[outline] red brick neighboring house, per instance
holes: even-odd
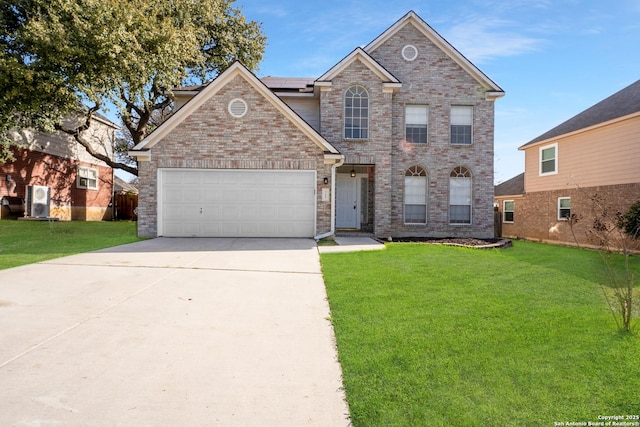
[[[608,207],[611,213],[619,212],[625,213],[634,202],[640,200],[640,84],[639,80],[540,136],[519,148],[525,152],[525,173],[497,186],[495,190],[495,202],[502,215],[502,236],[515,237],[547,242],[574,245],[577,241],[583,245],[593,244],[587,237],[587,230],[593,223],[593,196],[602,205]],[[574,215],[579,219],[572,232],[567,220],[568,215]]]
[[[0,199],[2,203],[1,218],[6,219],[28,216],[35,217],[49,217],[61,220],[81,220],[96,221],[112,219],[113,183],[113,170],[103,162],[99,161],[87,153],[86,149],[69,136],[61,133],[47,134],[24,131],[13,135],[25,146],[14,150],[15,160],[0,164]],[[84,135],[108,156],[113,157],[114,138],[116,126],[105,118],[97,117]],[[48,205],[46,210],[41,208],[44,203]],[[31,192],[39,188],[41,192]]]
[[[357,48],[318,78],[288,78],[268,77],[261,80],[237,62],[205,87],[177,91],[179,110],[129,153],[138,159],[139,177],[138,234],[145,237],[170,236],[325,237],[345,229],[367,232],[382,238],[405,236],[460,236],[493,237],[493,173],[494,101],[504,95],[504,91],[413,12],[408,13],[364,48]]]

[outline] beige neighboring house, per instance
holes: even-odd
[[[609,207],[611,212],[626,212],[632,204],[640,199],[640,80],[518,148],[525,152],[525,171],[520,185],[517,177],[497,186],[495,190],[495,202],[502,215],[502,236],[566,244],[576,244],[566,217],[573,214],[579,219],[573,230],[579,242],[586,245],[590,244],[586,236],[586,230],[593,222],[591,197],[596,197],[599,202]]]
[[[356,48],[318,78],[270,77],[259,79],[237,61],[207,86],[180,90],[177,111],[129,153],[138,159],[140,186],[138,213],[138,234],[142,236],[308,237],[323,238],[339,232],[369,233],[382,238],[402,236],[452,237],[493,237],[494,104],[505,92],[413,12],[409,12],[366,46]]]

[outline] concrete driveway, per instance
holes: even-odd
[[[348,426],[349,422],[331,324],[315,241],[304,239],[178,239],[160,238],[2,271],[0,271],[0,426]]]

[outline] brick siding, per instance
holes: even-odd
[[[315,170],[317,174],[317,208],[316,235],[330,230],[330,202],[322,200],[322,188],[330,188],[331,183],[324,185],[324,177],[331,178],[331,165],[324,164],[324,151],[305,135],[274,106],[243,78],[236,76],[174,129],[158,144],[153,147],[150,162],[140,162],[139,176],[140,180],[139,190],[138,235],[145,237],[155,237],[157,233],[157,172],[159,168],[214,169],[260,169]],[[243,99],[248,104],[248,112],[243,118],[235,118],[230,115],[227,108],[230,101],[237,98]]]
[[[588,246],[592,244],[587,235],[587,230],[592,226],[594,218],[591,198],[595,196],[599,203],[609,208],[609,212],[613,213],[617,212],[626,213],[631,205],[640,199],[640,183],[581,188],[569,188],[565,190],[558,190],[527,193],[521,197],[517,198],[502,197],[496,199],[501,214],[504,200],[515,200],[514,223],[502,223],[502,233],[503,237],[519,238],[544,242],[573,245],[577,243]],[[571,213],[577,215],[578,219],[572,230],[568,222],[558,219],[558,197],[571,197]]]
[[[493,237],[493,156],[494,102],[486,100],[483,88],[460,67],[412,25],[407,25],[374,51],[370,55],[402,82],[402,89],[393,94],[383,92],[381,79],[357,60],[332,80],[332,90],[321,92],[321,133],[346,156],[345,164],[374,164],[375,234],[380,237],[401,236],[425,236],[434,237],[457,236]],[[405,225],[403,211],[404,176],[407,169],[415,165],[422,165],[429,174],[427,225]],[[371,127],[369,138],[364,141],[345,140],[343,136],[344,116],[344,92],[355,83],[368,89]],[[456,166],[464,166],[471,170],[473,177],[472,225],[449,225],[449,175]],[[450,109],[451,105],[469,105],[474,107],[473,130],[473,144],[469,146],[453,146],[449,143],[450,125]],[[425,104],[429,106],[428,145],[405,143],[404,118],[406,104]],[[406,61],[401,54],[402,48],[410,43],[420,52],[414,61]]]
[[[391,119],[391,94],[383,92],[383,83],[378,76],[359,61],[355,61],[332,80],[331,90],[321,92],[320,107],[321,134],[338,149],[345,157],[345,164],[376,164],[373,172],[375,185],[374,196],[374,234],[383,237],[390,236],[392,232],[390,219],[391,203]],[[367,139],[359,140],[344,139],[344,97],[347,90],[354,85],[360,85],[367,89],[369,100],[369,134]]]
[[[26,199],[26,185],[41,185],[50,187],[50,216],[65,220],[79,220],[98,221],[111,219],[112,210],[110,205],[112,197],[112,168],[79,162],[75,160],[35,151],[23,149],[18,149],[14,151],[15,160],[0,165],[0,197],[5,196],[17,197]],[[98,170],[98,190],[76,189],[77,166],[85,166]],[[11,181],[7,180],[7,175],[11,175]]]
[[[494,101],[486,100],[485,88],[411,24],[407,24],[369,54],[380,64],[402,82],[402,89],[393,93],[385,90],[383,80],[360,60],[354,61],[332,78],[330,87],[319,87],[319,132],[345,156],[345,170],[355,167],[360,173],[367,172],[369,178],[367,215],[368,223],[360,225],[380,237],[422,236],[431,237],[493,237],[494,230],[493,209]],[[139,236],[153,236],[157,235],[157,176],[159,168],[239,169],[304,169],[317,171],[317,234],[329,231],[331,222],[331,203],[321,200],[322,188],[331,188],[331,183],[324,185],[322,179],[331,177],[331,166],[324,164],[322,152],[257,91],[242,78],[236,77],[152,148],[151,160],[140,162]],[[415,164],[424,167],[428,174],[428,217],[426,225],[404,225],[404,179],[406,170]],[[464,166],[472,172],[472,222],[468,225],[449,225],[449,174],[457,166]],[[353,84],[365,87],[369,96],[369,134],[366,140],[344,139],[344,94]],[[429,108],[428,134],[429,142],[425,145],[405,143],[404,120],[406,104],[427,104]],[[473,106],[473,145],[453,147],[450,143],[450,109],[453,104]],[[241,119],[231,118],[226,106],[234,98],[244,99],[249,106],[249,113]],[[402,48],[410,44],[418,48],[418,56],[413,62],[402,58]]]

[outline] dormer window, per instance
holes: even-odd
[[[361,86],[352,86],[345,92],[344,111],[345,122],[344,131],[344,135],[345,139],[367,139],[369,128],[369,102],[368,94],[365,88]]]

